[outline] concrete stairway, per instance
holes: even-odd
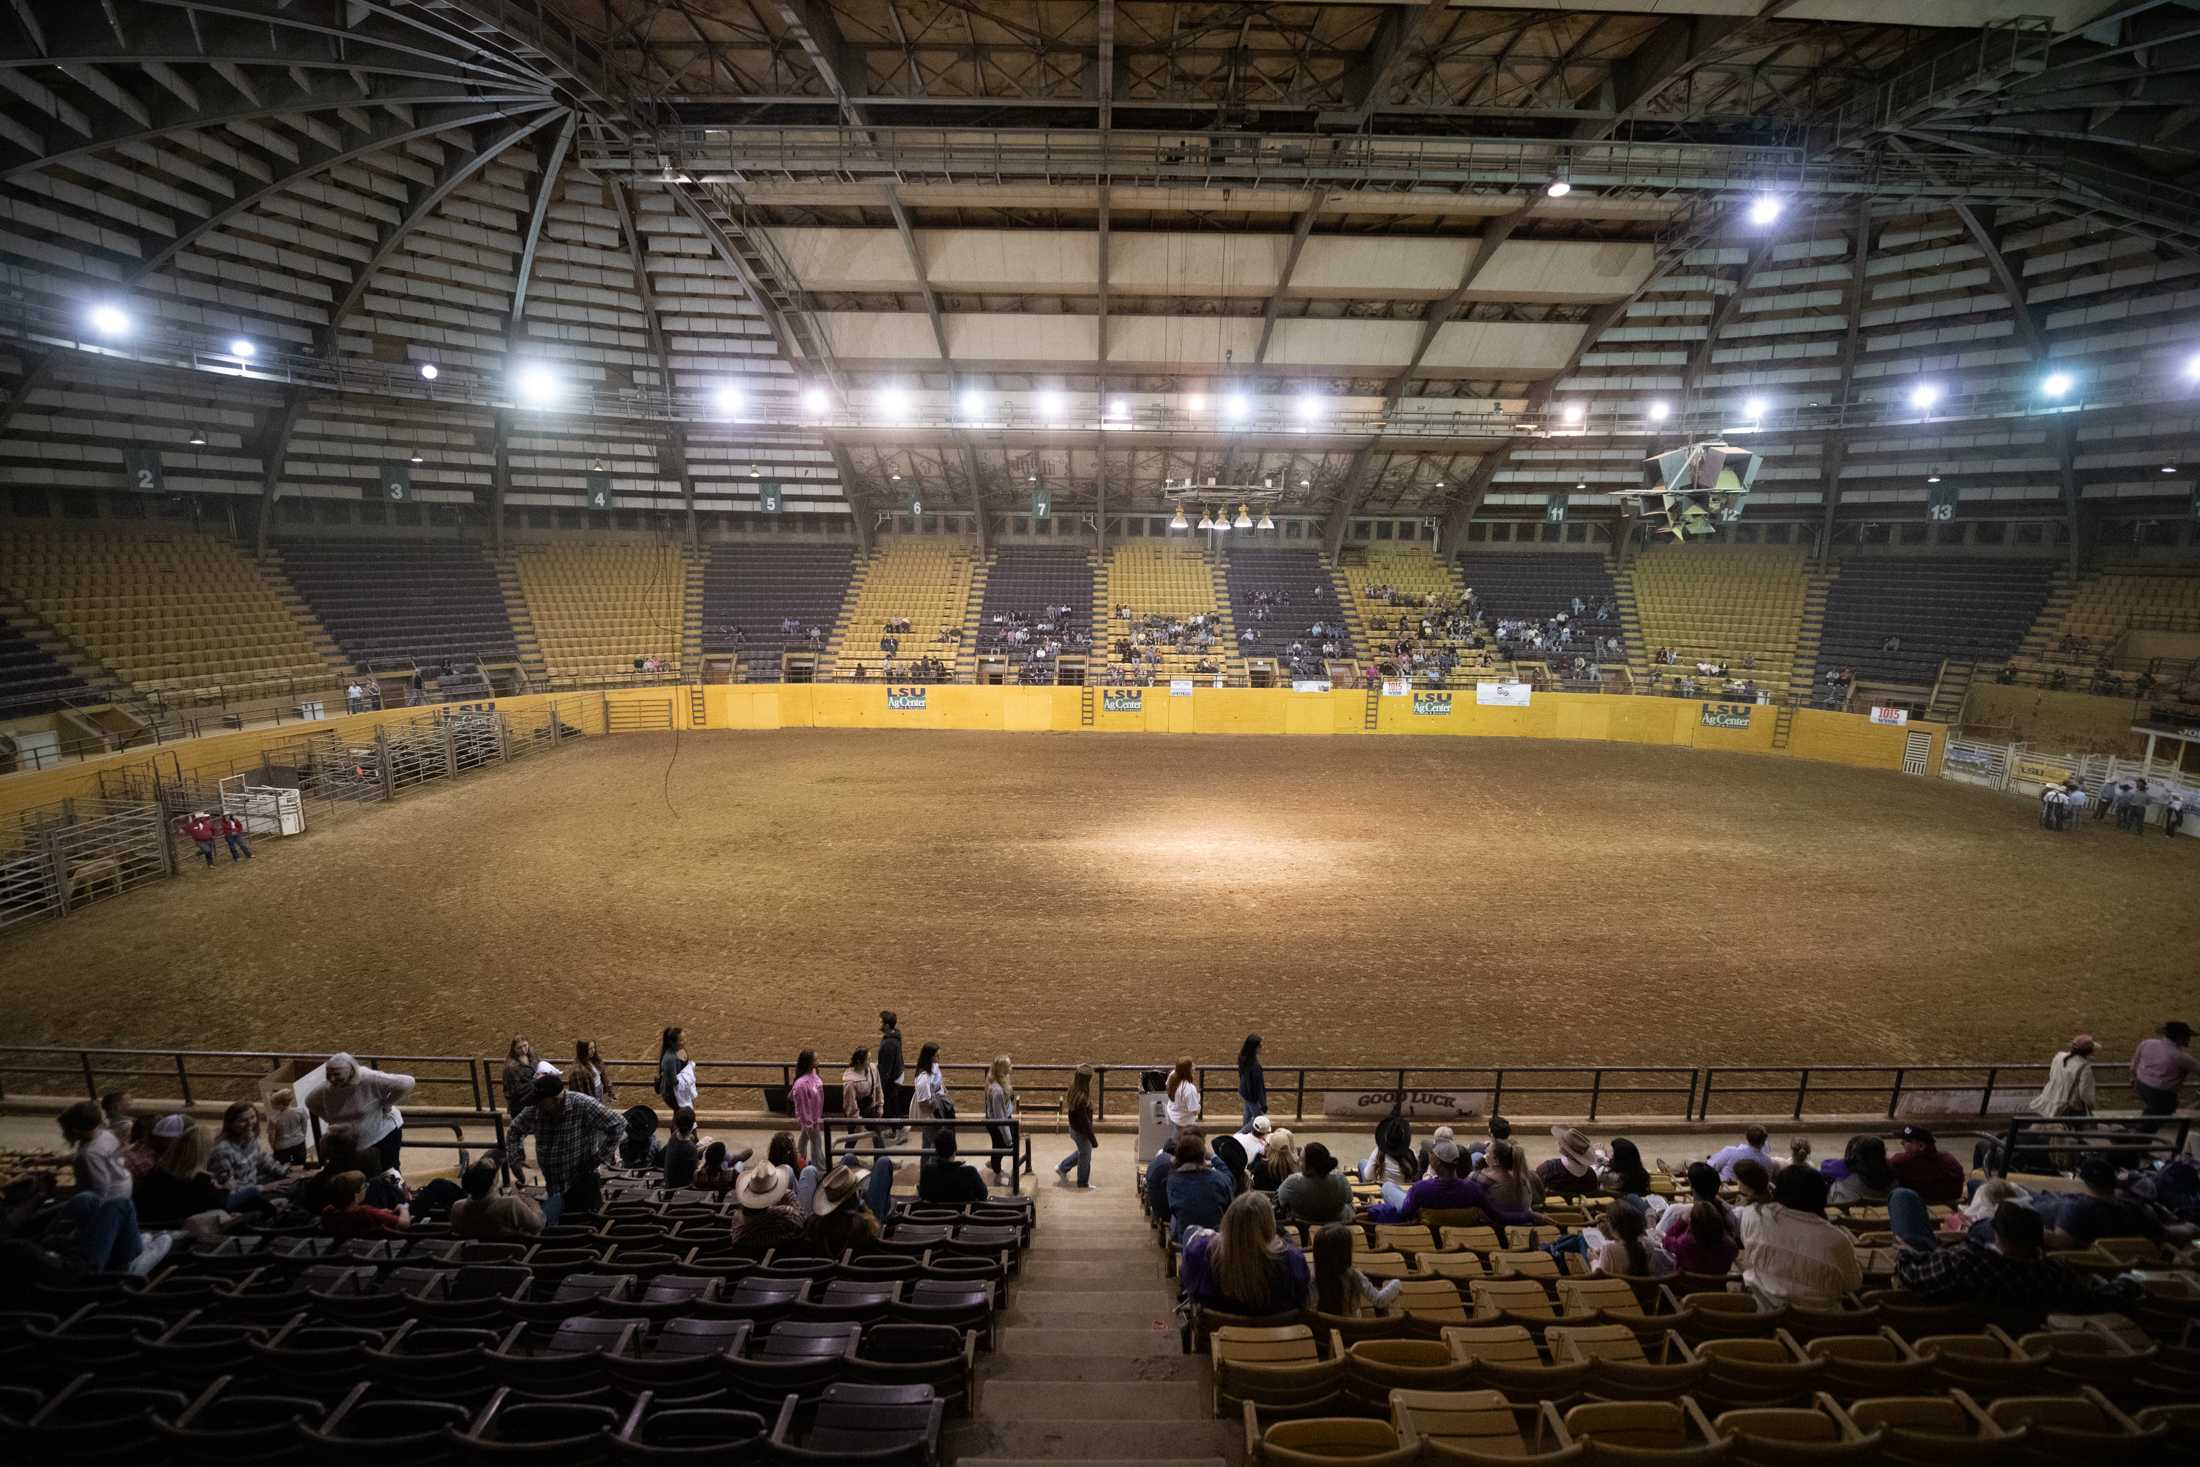
[[[1783,703],[1776,717],[1773,747],[1782,750],[1789,746],[1795,708],[1811,703],[1830,587],[1839,574],[1839,563],[1830,563],[1822,569],[1811,569],[1807,576],[1805,603],[1801,615],[1790,678]]]
[[[702,611],[705,561],[701,554],[691,549],[683,549],[684,575],[682,613],[681,669],[689,678],[699,680],[702,674],[703,652],[703,622]]]
[[[952,681],[974,681],[976,677],[979,643],[982,624],[982,610],[992,567],[998,554],[997,550],[973,563],[961,631],[961,638],[950,661]]]
[[[1164,1278],[1162,1257],[1137,1209],[1136,1190],[1125,1166],[1130,1150],[1127,1137],[1103,1137],[1100,1185],[1089,1191],[1054,1187],[1049,1169],[1067,1143],[1036,1145],[1040,1215],[1020,1281],[1013,1288],[995,1352],[981,1362],[979,1410],[974,1421],[951,1428],[945,1447],[959,1467],[1033,1467],[1042,1463],[1112,1463],[1142,1467],[1221,1467],[1243,1430],[1211,1416],[1205,1364],[1180,1353],[1172,1282]]]
[[[547,668],[518,573],[515,552],[508,547],[495,555],[496,573],[507,616],[513,629],[521,669],[531,680],[540,681],[547,678]]]

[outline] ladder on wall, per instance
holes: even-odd
[[[689,685],[688,696],[690,723],[691,728],[703,728],[707,722],[706,701],[703,684],[698,681]]]
[[[1095,723],[1095,689],[1089,682],[1082,685],[1080,704],[1081,708],[1080,717],[1081,726],[1092,727]]]

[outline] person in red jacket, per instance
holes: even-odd
[[[209,868],[213,865],[213,845],[215,837],[216,824],[207,812],[195,812],[179,820],[185,833],[197,846],[199,854]]]
[[[243,859],[250,860],[253,854],[246,833],[246,826],[239,816],[232,812],[225,812],[220,819],[220,830],[226,844],[230,859],[234,862],[239,859],[240,851]]]

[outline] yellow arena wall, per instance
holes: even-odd
[[[496,699],[494,706],[515,714],[536,713],[554,701],[594,736],[620,705],[670,706],[675,727],[685,730],[771,730],[807,727],[1052,732],[1364,736],[1368,699],[1362,691],[1300,692],[1276,689],[1198,689],[1179,697],[1168,688],[1092,689],[1093,723],[1083,724],[1084,688],[940,685],[921,688],[923,707],[889,707],[890,684],[715,684],[704,688],[704,723],[692,722],[686,685]],[[1373,734],[1395,736],[1511,737],[1619,742],[1769,754],[1875,769],[1901,770],[1909,732],[1928,732],[1932,739],[1926,773],[1939,771],[1946,728],[1913,720],[1906,728],[1876,725],[1863,715],[1798,710],[1786,750],[1772,748],[1777,709],[1751,706],[1746,729],[1706,725],[1703,710],[1743,706],[1682,699],[1536,692],[1527,708],[1480,706],[1471,689],[1459,689],[1443,704],[1412,695],[1380,698]],[[199,738],[0,779],[0,819],[32,807],[98,795],[100,771],[136,767],[157,756],[165,769],[172,754],[187,779],[210,785],[224,775],[256,769],[262,753],[313,732],[371,741],[376,725],[420,717],[434,708],[401,708]]]

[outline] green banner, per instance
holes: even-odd
[[[405,503],[413,500],[413,491],[410,463],[401,461],[382,464],[380,473],[381,499],[393,503]]]
[[[611,507],[611,485],[609,473],[601,471],[591,471],[586,476],[584,499],[587,509],[598,511],[609,511]]]
[[[1415,715],[1438,716],[1448,716],[1452,710],[1452,694],[1448,692],[1416,692],[1412,699],[1412,711]]]
[[[919,685],[906,687],[888,687],[887,692],[887,706],[889,710],[924,710],[927,705],[927,687]]]
[[[164,469],[161,455],[157,449],[132,447],[123,451],[125,472],[130,488],[140,492],[156,493],[165,491]]]
[[[1927,491],[1927,517],[1929,521],[1948,522],[1955,517],[1958,498],[1956,485],[1943,483],[1930,486]]]
[[[1133,689],[1129,690],[1108,690],[1103,695],[1103,710],[1110,713],[1125,712],[1142,712],[1142,690]]]
[[[758,512],[768,514],[778,514],[782,509],[782,485],[761,485],[757,485]]]
[[[1704,704],[1701,710],[1700,726],[1731,729],[1745,729],[1750,727],[1754,704]]]

